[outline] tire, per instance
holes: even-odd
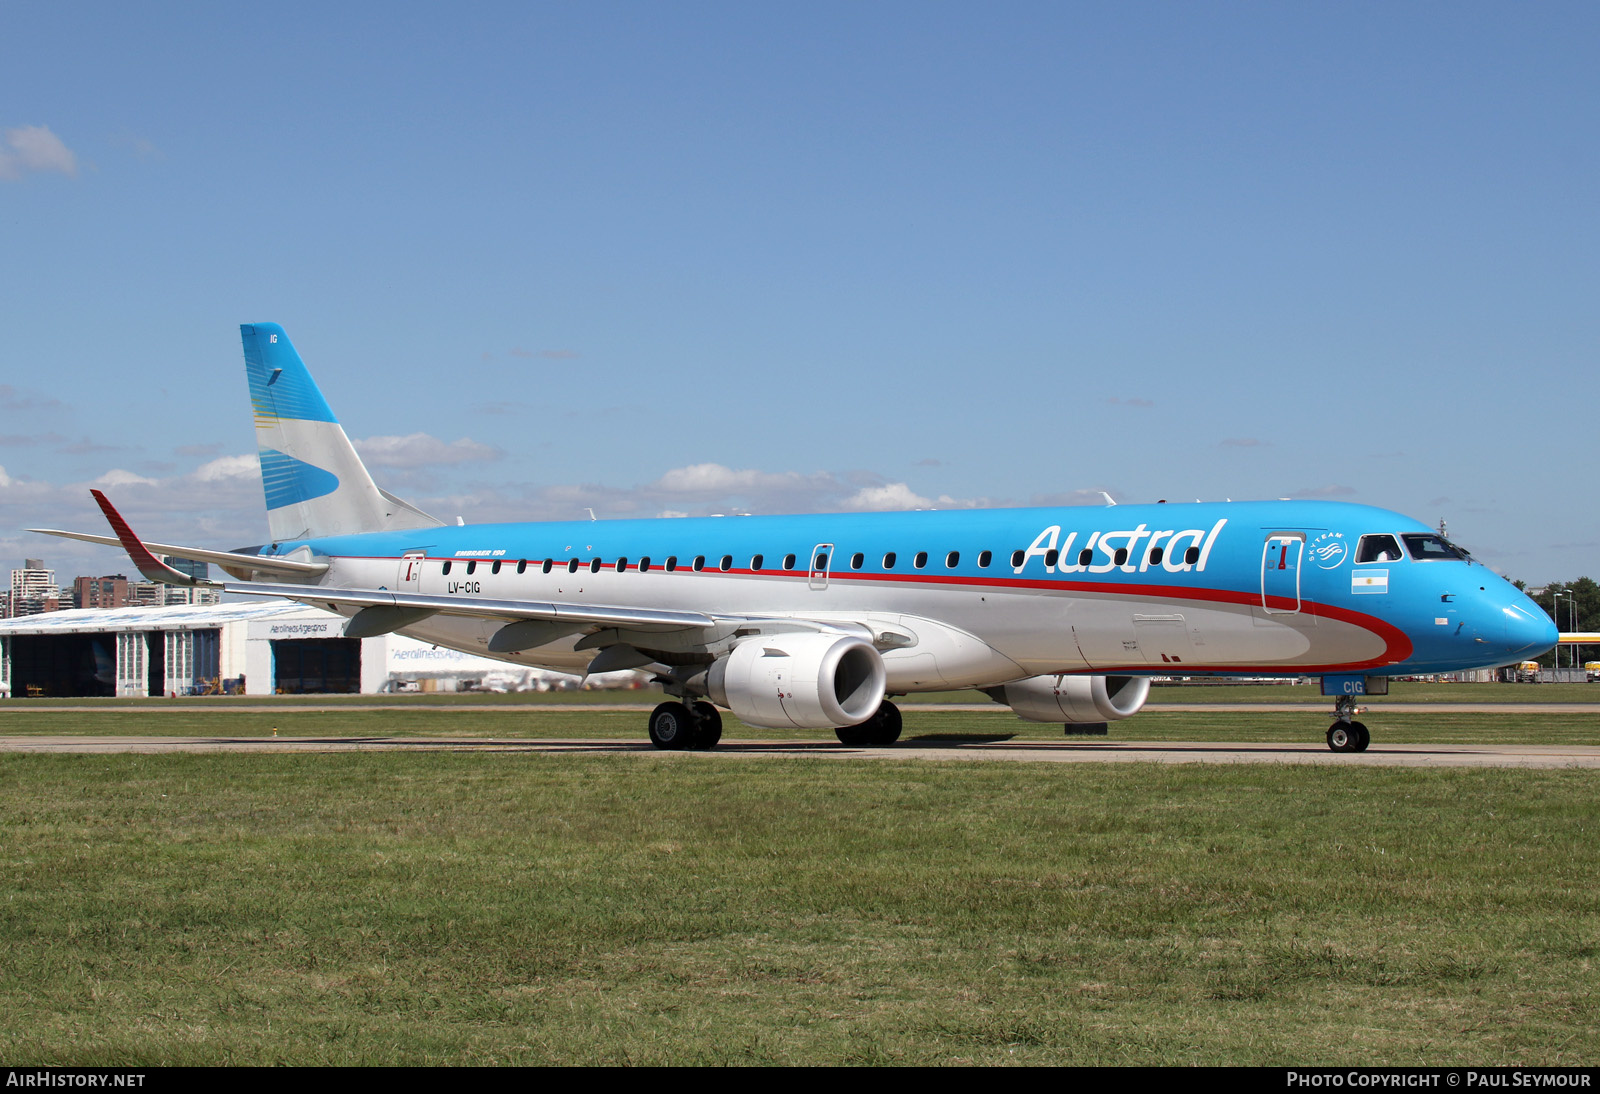
[[[1354,746],[1356,735],[1353,730],[1354,723],[1335,722],[1327,731],[1327,744],[1331,751],[1342,752],[1354,751]]]
[[[1352,748],[1356,752],[1365,752],[1370,744],[1371,738],[1369,730],[1362,722],[1351,722],[1350,727],[1355,737]]]
[[[864,747],[872,744],[870,726],[870,722],[835,728],[835,734],[840,743],[852,747]]]
[[[722,719],[719,711],[711,702],[700,701],[693,704],[691,710],[695,720],[695,728],[691,747],[696,750],[709,750],[716,747],[722,736]]]
[[[885,699],[871,718],[851,726],[835,728],[835,734],[841,743],[853,747],[879,747],[893,744],[899,739],[902,729],[902,718],[898,707]]]
[[[885,699],[869,722],[873,727],[874,733],[871,745],[884,746],[893,744],[900,738],[902,730],[902,718],[899,707]]]
[[[688,708],[682,702],[668,701],[658,705],[650,716],[648,725],[650,740],[656,748],[666,750],[683,750],[691,748],[696,737],[695,721]]]

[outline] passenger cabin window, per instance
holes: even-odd
[[[1046,568],[1052,568],[1056,566],[1059,559],[1059,550],[1052,548],[1046,551],[1044,557],[1044,561]]]
[[[628,563],[628,561],[625,556],[617,560],[615,566],[616,572],[621,573],[626,571]]]
[[[649,571],[651,567],[651,561],[649,557],[645,556],[640,559],[638,565],[638,570],[641,574]]]
[[[546,574],[551,572],[553,565],[553,560],[547,557],[542,564],[542,572]]]
[[[1463,560],[1469,557],[1465,552],[1437,535],[1425,534],[1403,534],[1402,538],[1412,558],[1417,561]]]
[[[920,569],[926,566],[928,555],[926,551],[920,551],[914,557],[914,567]]]
[[[516,573],[523,574],[526,570],[528,564],[526,558],[518,561]]]
[[[815,571],[822,571],[827,568],[828,560],[828,555],[825,553],[819,553],[814,557],[812,569]]]
[[[492,563],[491,572],[493,574],[497,574],[500,572],[502,564],[500,560],[496,560]]]
[[[1148,556],[1149,564],[1153,566],[1161,563],[1164,556],[1164,550],[1159,545],[1150,549]]]
[[[447,575],[451,572],[452,566],[451,560],[445,560],[442,567],[442,574]]]
[[[1115,565],[1121,566],[1127,563],[1129,555],[1127,547],[1120,547],[1115,550],[1114,559]]]
[[[675,572],[677,565],[677,560],[676,556],[670,556],[666,559],[665,568],[668,572]]]
[[[1012,553],[1011,560],[1012,568],[1021,568],[1024,564],[1025,557],[1025,552],[1021,550],[1016,550]]]
[[[472,575],[475,571],[476,563],[475,561],[468,561],[466,571],[467,575]]]
[[[1086,547],[1079,552],[1078,563],[1079,567],[1086,567],[1090,565],[1093,557],[1093,550]]]
[[[704,570],[705,558],[704,556],[696,556],[693,560],[692,567],[695,572],[700,572]]]
[[[719,569],[724,572],[732,570],[732,555],[723,555],[719,564]]]
[[[850,564],[852,570],[860,570],[864,563],[864,554],[860,552],[853,554],[851,559]]]
[[[959,552],[952,551],[947,554],[946,563],[947,568],[955,568],[959,563]]]
[[[1400,561],[1403,556],[1396,538],[1388,534],[1362,535],[1359,541],[1356,558],[1357,564]]]
[[[568,567],[569,573],[576,573],[580,564],[578,559],[574,558],[574,559],[569,560]]]
[[[1186,564],[1193,565],[1198,564],[1201,552],[1199,546],[1190,546],[1185,550],[1184,560]]]
[[[764,559],[764,555],[760,554],[755,554],[751,560],[750,567],[752,571],[760,571],[763,567]]]
[[[883,558],[883,568],[886,570],[893,569],[896,563],[896,552],[887,552]]]
[[[981,568],[988,568],[992,560],[992,552],[988,550],[983,550],[978,557],[978,566]]]
[[[590,562],[590,573],[596,573],[600,572],[602,565],[602,560],[597,557]]]
[[[784,557],[782,567],[786,572],[794,569],[796,558],[795,554],[789,554]]]

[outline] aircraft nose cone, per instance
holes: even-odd
[[[1527,660],[1535,658],[1555,646],[1559,637],[1558,628],[1548,615],[1530,601],[1520,604],[1509,604],[1502,609],[1508,654],[1512,660]]]

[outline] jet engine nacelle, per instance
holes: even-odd
[[[985,690],[988,695],[1008,706],[1020,717],[1029,721],[1072,724],[1101,723],[1126,718],[1138,712],[1147,700],[1151,684],[1148,677],[1109,676],[1040,676]]]
[[[705,682],[712,700],[732,710],[739,719],[750,725],[765,728],[828,728],[855,725],[874,715],[886,694],[886,672],[882,658],[870,641],[860,636],[801,632],[749,638],[711,666]]]

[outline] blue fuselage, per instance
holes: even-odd
[[[524,600],[846,620],[903,618],[912,631],[944,628],[957,637],[885,654],[895,690],[982,685],[1044,673],[1201,674],[1415,674],[1466,670],[1514,663],[1553,646],[1557,632],[1544,612],[1506,581],[1437,538],[1422,523],[1386,510],[1342,503],[1286,501],[473,525],[331,537],[272,545],[264,554],[306,554],[330,562],[323,586],[395,590],[472,599]],[[475,620],[439,616],[406,631],[439,643],[483,650],[489,630]],[[579,669],[589,656],[565,641],[505,659]]]

